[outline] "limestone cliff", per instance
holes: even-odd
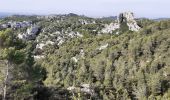
[[[139,31],[140,28],[137,24],[137,23],[134,18],[134,14],[131,12],[123,12],[125,13],[121,13],[119,14],[118,23],[120,24],[124,22],[126,22],[128,27],[129,27],[129,30],[134,31]]]
[[[104,27],[101,32],[104,33],[111,33],[117,29],[121,29],[120,25],[121,27],[121,24],[126,23],[126,25],[127,25],[129,30],[134,31],[139,31],[140,27],[138,26],[136,20],[135,22],[134,14],[131,12],[123,12],[125,13],[120,13],[118,17],[117,16],[117,21],[114,23],[110,23],[110,25],[105,25],[105,29]]]

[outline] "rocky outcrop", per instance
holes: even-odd
[[[98,48],[98,50],[103,50],[107,48],[109,44],[108,43],[104,45],[103,45]]]
[[[71,60],[72,60],[76,63],[77,63],[79,59],[75,58],[77,57],[72,57]]]
[[[90,85],[91,84],[82,84],[78,87],[76,87],[72,86],[67,88],[67,90],[74,92],[81,92],[89,94],[93,96],[96,95],[95,92]]]
[[[47,40],[49,41],[47,41],[44,43],[40,43],[36,45],[36,49],[41,49],[42,50],[44,46],[49,45],[54,45],[54,42]]]
[[[117,29],[121,29],[120,25],[123,23],[126,23],[127,27],[128,25],[129,30],[134,31],[139,31],[140,27],[138,26],[136,20],[135,22],[134,14],[131,12],[123,12],[125,13],[120,13],[118,17],[117,16],[117,21],[114,23],[112,23],[108,25],[106,23],[105,28],[103,28],[101,32],[104,33],[111,33]],[[117,33],[116,31],[115,34]]]
[[[28,28],[26,33],[20,34],[18,34],[18,38],[24,40],[28,40],[35,39],[40,29],[38,26],[31,26],[31,28]]]
[[[46,34],[47,35],[41,34],[36,38],[42,38],[40,39],[42,40],[38,39],[37,40],[38,43],[36,48],[42,49],[42,47],[43,47],[50,44],[50,45],[54,45],[55,44],[59,46],[61,45],[68,40],[74,38],[80,38],[84,36],[81,34],[82,33],[72,31],[70,32],[65,32],[55,31],[57,32]],[[44,41],[43,39],[44,37]],[[46,38],[48,39],[45,39]],[[53,39],[54,38],[56,39]]]
[[[108,25],[106,24],[104,29],[102,29],[102,33],[111,33],[115,30],[120,28],[120,27],[119,23],[112,23]]]
[[[21,28],[30,27],[32,25],[32,21],[24,21],[20,22],[14,21],[10,21],[1,25],[0,26],[1,29],[12,28],[13,29],[17,29]]]
[[[140,28],[137,24],[137,23],[134,18],[134,14],[131,12],[123,12],[125,13],[121,13],[119,14],[118,23],[120,24],[124,22],[128,24],[127,25],[129,28],[129,30],[134,31],[139,31]]]
[[[46,57],[43,55],[35,55],[34,58],[36,60],[41,59]]]

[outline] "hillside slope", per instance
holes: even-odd
[[[16,27],[1,28],[0,35],[0,77],[0,99],[6,97],[7,99],[26,100],[72,100],[80,99],[85,100],[89,99],[96,100],[128,100],[126,99],[135,100],[170,100],[170,21],[168,20],[158,22],[146,19],[140,19],[134,20],[134,18],[130,21],[123,15],[125,17],[120,17],[122,21],[117,29],[111,29],[110,33],[102,33],[102,30],[113,23],[118,23],[117,20],[94,19],[73,14],[68,15],[46,16],[34,16],[30,17],[22,16],[18,16],[6,18],[0,21],[2,25],[11,21],[20,21],[21,26],[26,22],[32,22],[26,26]],[[20,38],[18,34],[26,36],[36,36],[31,38]],[[132,26],[136,31],[129,30]]]

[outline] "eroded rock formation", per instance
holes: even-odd
[[[114,23],[108,24],[110,25],[105,25],[105,28],[101,30],[103,31],[100,32],[105,33],[111,33],[117,29],[120,29],[121,31],[121,26],[120,28],[121,24],[126,23],[126,25],[127,25],[129,30],[134,31],[139,31],[140,27],[138,26],[136,20],[135,22],[134,14],[131,12],[123,12],[125,13],[120,13],[118,17],[116,22]]]
[[[139,31],[140,27],[138,26],[136,20],[135,22],[134,14],[131,12],[123,12],[125,13],[121,13],[119,14],[118,23],[120,24],[124,22],[128,24],[127,25],[129,28],[129,30],[134,31]]]

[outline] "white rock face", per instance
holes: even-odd
[[[104,29],[102,29],[102,33],[112,33],[112,31],[113,31],[120,28],[120,25],[117,23],[112,23],[109,25],[106,24]]]
[[[76,87],[72,86],[70,87],[68,87],[67,90],[73,91],[77,89]]]
[[[42,50],[44,46],[49,45],[54,45],[54,42],[49,40],[44,43],[40,43],[36,45],[36,49],[41,49]]]
[[[46,57],[42,55],[37,55],[35,56],[34,57],[35,60],[41,59]]]
[[[76,57],[72,57],[71,60],[73,60],[76,64],[78,61],[78,59]]]
[[[52,41],[47,41],[46,44],[47,46],[49,44],[54,45],[54,42]]]
[[[83,35],[78,32],[77,33],[76,35],[79,37],[83,37]]]
[[[4,24],[0,25],[1,28],[14,28],[12,29],[21,28],[28,27],[32,25],[32,22],[30,21],[26,21],[18,22],[14,21],[10,21]]]
[[[79,37],[83,37],[83,35],[78,32],[75,32],[71,31],[70,34],[69,32],[67,36],[71,37],[69,38]]]
[[[42,50],[45,45],[44,43],[41,43],[36,45],[36,49],[41,49]]]
[[[80,85],[80,87],[76,87],[72,86],[67,88],[67,90],[74,92],[75,91],[80,90],[82,92],[87,93],[93,95],[95,95],[95,93],[93,89],[91,89],[90,84],[84,84]]]
[[[123,12],[125,13],[121,13],[120,12],[119,17],[127,18],[126,19],[128,22],[134,20],[134,14],[131,12]]]
[[[137,31],[135,32],[139,31],[140,27],[138,26],[136,22],[132,23],[127,23],[128,27],[129,25],[129,30],[133,31]]]
[[[27,30],[27,34],[30,35],[36,35],[37,31],[38,33],[39,28],[37,26],[33,26],[35,27],[32,27],[28,29]]]
[[[136,20],[135,22],[134,14],[131,12],[123,12],[125,13],[120,13],[119,16],[119,23],[120,25],[122,21],[123,23],[123,21],[127,23],[127,25],[129,28],[129,30],[134,31],[139,31],[140,27],[138,26]]]
[[[90,84],[81,84],[82,87],[86,88],[90,88]]]
[[[18,34],[18,38],[21,39],[25,38],[25,34]]]
[[[117,17],[117,21],[114,23],[109,24],[111,25],[107,25],[106,23],[105,28],[104,28],[100,31],[103,33],[113,33],[111,32],[117,29],[120,29],[120,26],[122,22],[126,22],[128,27],[129,27],[129,30],[134,31],[139,31],[140,29],[140,28],[137,24],[137,23],[134,18],[134,14],[131,12],[123,12],[125,13],[120,13],[118,19]],[[117,35],[117,32],[116,33]]]
[[[65,41],[62,39],[59,40],[57,45],[60,45],[64,43]]]
[[[75,33],[73,31],[69,33],[68,32],[68,36],[72,38],[75,37]]]
[[[102,46],[98,48],[98,50],[102,50],[107,48],[108,47],[108,43],[104,45],[102,45]]]
[[[61,45],[68,40],[70,40],[72,38],[80,38],[84,36],[81,34],[81,33],[69,30],[63,30],[60,32],[61,31],[57,31],[53,33],[48,33],[48,30],[46,33],[46,29],[42,29],[45,31],[43,32],[48,34],[42,34],[38,35],[37,39],[40,39],[36,41],[40,44],[41,43],[43,43],[40,41],[44,41],[42,42],[47,45],[49,44],[54,45],[55,44],[59,46]]]
[[[37,26],[32,26],[32,27],[27,29],[27,32],[22,34],[18,34],[18,38],[24,40],[26,40],[35,39],[39,30],[39,27]]]
[[[86,24],[84,25],[91,24],[91,22],[89,22],[88,21],[83,19],[79,19],[79,22],[82,24]],[[92,23],[96,23],[94,22],[92,22]]]

